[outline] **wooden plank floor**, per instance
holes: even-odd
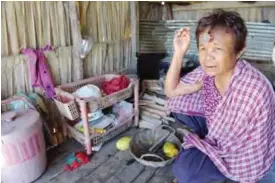
[[[170,183],[174,178],[171,172],[171,165],[163,168],[156,168],[148,167],[144,166],[137,162],[133,159],[128,151],[124,151],[126,152],[116,150],[115,144],[117,139],[125,135],[131,136],[138,132],[138,129],[132,127],[131,129],[122,134],[110,141],[104,144],[100,151],[92,155],[90,163],[86,164],[75,170],[71,172],[62,171],[65,165],[68,157],[72,152],[80,151],[84,151],[84,147],[79,144],[79,143],[72,139],[68,140],[64,143],[53,149],[48,152],[48,166],[46,171],[40,178],[35,181],[35,183],[107,183]]]

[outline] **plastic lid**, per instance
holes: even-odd
[[[12,111],[8,111],[10,112],[6,112],[2,114],[2,116],[1,121],[5,122],[9,122],[15,119],[16,115],[16,112]]]

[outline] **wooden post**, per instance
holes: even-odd
[[[138,126],[139,124],[139,80],[137,79],[135,80],[134,93],[134,113],[135,115],[134,120],[135,126]]]
[[[138,6],[138,2],[134,1],[131,1],[130,4],[131,22],[131,40],[132,54],[132,58],[130,66],[131,67],[130,69],[136,70],[137,68],[137,59],[136,54],[139,50],[138,51],[139,46],[138,42],[139,38],[139,15]]]
[[[81,32],[80,23],[78,17],[77,18],[76,2],[72,1],[67,3],[69,3],[69,13],[71,26],[71,30],[73,49],[72,53],[73,55],[73,81],[77,81],[78,80],[83,79],[83,62],[80,57],[80,54],[78,46],[82,38],[81,36]]]

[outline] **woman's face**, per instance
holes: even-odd
[[[208,75],[212,76],[216,76],[225,74],[229,72],[233,71],[234,68],[236,63],[237,57],[237,56],[234,51],[234,38],[231,33],[227,33],[223,28],[213,28],[209,34],[209,29],[208,27],[205,31],[200,34],[199,39],[199,57],[200,63],[203,69]]]

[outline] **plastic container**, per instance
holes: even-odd
[[[4,183],[26,183],[31,182],[35,180],[42,175],[45,170],[46,166],[46,151],[44,137],[42,127],[42,120],[39,114],[32,105],[22,97],[16,97],[1,102],[2,109],[1,130],[1,136],[2,140],[1,153],[2,159],[1,166],[2,176],[1,181]],[[22,100],[26,102],[29,106],[29,108],[21,109],[14,112],[10,107],[10,102],[17,100]]]

